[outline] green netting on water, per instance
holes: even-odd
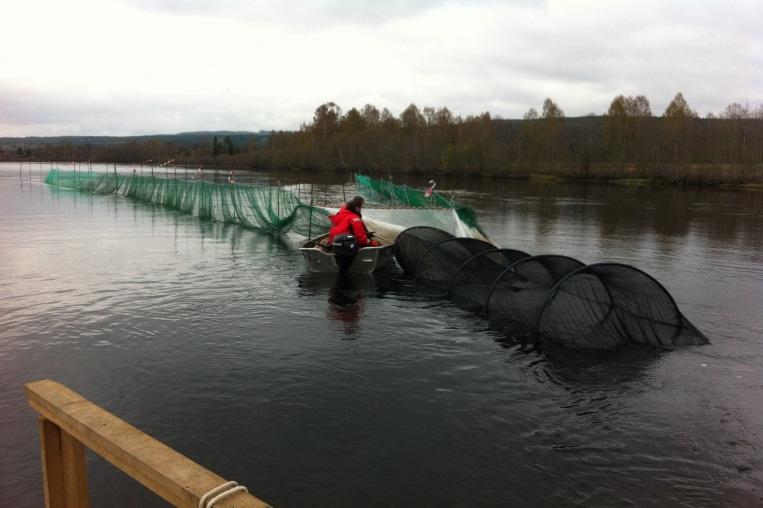
[[[118,194],[138,201],[162,205],[207,220],[236,224],[249,228],[275,233],[291,231],[302,235],[315,237],[327,233],[330,226],[327,210],[303,204],[294,193],[278,187],[258,187],[233,183],[219,184],[196,180],[179,180],[131,174],[79,172],[53,169],[46,176],[45,183],[54,186],[103,194]]]
[[[395,206],[407,206],[419,208],[456,208],[453,204],[441,194],[435,193],[430,197],[425,197],[423,189],[412,188],[406,185],[397,185],[392,182],[379,179],[375,179],[365,175],[355,174],[355,182],[359,189],[366,191],[372,197],[381,201],[381,202]]]
[[[476,212],[471,208],[459,205],[439,192],[434,192],[430,197],[426,197],[423,189],[413,188],[406,185],[397,185],[390,181],[372,178],[366,175],[355,174],[355,183],[359,192],[372,200],[386,205],[419,208],[432,208],[453,209],[461,221],[468,226],[477,230],[484,235],[486,235],[478,224]]]

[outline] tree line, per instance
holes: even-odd
[[[412,103],[396,118],[386,108],[380,111],[372,104],[343,113],[335,103],[326,103],[316,109],[311,123],[303,125],[299,132],[277,132],[270,141],[270,154],[262,159],[284,168],[348,169],[376,173],[408,173],[516,176],[538,173],[581,178],[634,175],[673,179],[691,179],[698,170],[708,182],[733,167],[736,172],[748,167],[759,179],[763,162],[763,106],[754,109],[733,102],[721,112],[701,118],[679,92],[660,116],[654,115],[647,97],[618,95],[612,101],[605,115],[567,118],[558,103],[547,97],[540,109],[530,108],[521,120],[505,120],[493,117],[488,112],[464,118],[454,115],[446,108],[418,107]]]
[[[314,112],[312,120],[303,124],[297,131],[274,132],[267,138],[236,145],[228,139],[213,139],[209,142],[183,146],[154,140],[105,146],[56,145],[37,148],[34,157],[38,159],[131,162],[174,159],[181,163],[198,164],[236,165],[278,171],[298,170],[357,171],[378,174],[476,175],[517,177],[540,174],[572,178],[600,179],[630,177],[643,177],[704,183],[722,183],[728,181],[763,181],[763,105],[755,109],[736,103],[729,104],[722,112],[700,117],[679,92],[661,114],[655,115],[647,98],[643,96],[614,96],[605,115],[567,117],[556,102],[548,97],[538,110],[530,108],[522,119],[502,119],[487,112],[467,117],[456,116],[446,107],[419,107],[412,103],[398,115],[370,104],[344,111],[334,102],[323,103]]]

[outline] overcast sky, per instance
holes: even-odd
[[[3,5],[0,46],[0,136],[101,134],[120,135],[206,130],[294,129],[311,119],[315,107],[332,100],[345,110],[371,103],[397,114],[409,104],[444,106],[463,116],[487,111],[505,118],[519,117],[531,107],[539,109],[545,97],[552,97],[569,116],[605,112],[615,94],[645,94],[659,115],[678,90],[702,116],[735,101],[756,107],[763,102],[763,1],[592,0],[438,1],[326,0],[311,2],[284,2],[273,0],[12,0]]]

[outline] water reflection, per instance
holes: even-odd
[[[337,278],[334,285],[328,290],[328,300],[327,315],[328,319],[337,325],[339,331],[354,339],[359,330],[359,324],[365,309],[366,298],[362,285],[363,280],[359,277],[357,282],[350,274],[340,274]],[[363,277],[373,285],[373,278]]]
[[[375,295],[383,283],[377,284],[377,280],[373,275],[363,274],[324,274],[306,273],[300,276],[298,283],[304,295],[317,296],[325,292],[327,300],[326,316],[330,323],[334,324],[337,331],[352,339],[356,339],[361,329],[360,324],[364,314],[368,295]]]
[[[622,388],[616,385],[629,383],[643,376],[646,371],[664,354],[664,350],[642,345],[628,345],[613,351],[596,351],[572,350],[559,347],[546,347],[543,351],[547,369],[546,373],[552,381],[565,386],[583,387],[605,389],[609,391],[617,391]]]
[[[288,239],[203,221],[165,209],[121,199],[25,185],[20,192],[16,165],[10,179],[0,177],[0,394],[0,487],[6,504],[26,508],[43,504],[34,418],[23,399],[22,382],[47,376],[64,382],[135,425],[226,476],[257,483],[257,494],[277,506],[303,506],[321,496],[334,506],[458,505],[503,506],[521,505],[760,506],[761,378],[762,194],[689,189],[576,186],[490,181],[470,194],[483,226],[498,244],[537,253],[569,254],[588,262],[619,257],[647,269],[663,281],[690,318],[713,338],[713,345],[666,352],[630,347],[613,352],[583,352],[540,347],[526,337],[490,327],[486,321],[393,270],[389,277],[318,277],[305,273],[304,261]],[[94,505],[155,506],[128,480],[97,462],[89,466]],[[341,187],[320,187],[320,201],[341,202]],[[390,487],[370,500],[381,476]]]
[[[513,223],[524,236],[532,233],[539,243],[551,242],[570,233],[569,228],[590,228],[588,236],[596,238],[600,242],[626,237],[653,236],[655,245],[665,255],[672,255],[681,245],[680,241],[689,238],[693,233],[717,245],[740,244],[749,248],[760,248],[763,244],[763,229],[759,227],[763,206],[763,193],[732,190],[654,186],[588,185],[569,183],[558,183],[483,181],[458,182],[471,190],[457,192],[463,202],[481,210],[483,216],[497,213],[502,224]]]
[[[535,333],[521,329],[510,329],[505,326],[497,327],[491,324],[490,329],[495,336],[494,341],[502,348],[508,350],[514,364],[525,373],[532,376],[539,382],[550,382],[571,390],[586,389],[619,391],[622,385],[627,384],[641,377],[669,348],[662,349],[641,345],[627,345],[611,351],[601,350],[569,349],[539,337]]]

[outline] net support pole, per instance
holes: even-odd
[[[310,210],[309,214],[308,235],[308,240],[311,240],[312,217],[313,211],[313,198],[312,185],[311,187],[311,191]]]

